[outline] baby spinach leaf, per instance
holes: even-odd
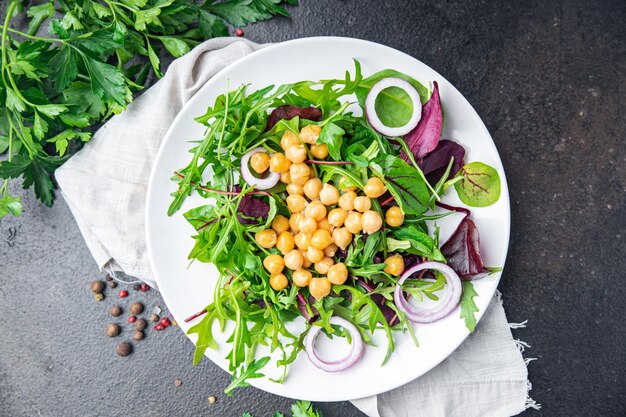
[[[428,203],[430,199],[429,191],[423,178],[415,168],[409,165],[401,159],[390,155],[382,155],[373,160],[375,161],[369,166],[382,177],[386,184],[388,189],[405,214],[414,215],[418,215],[424,213],[428,208]]]
[[[473,207],[485,207],[493,204],[500,198],[500,180],[498,172],[492,167],[481,162],[472,162],[464,166],[458,174],[464,178],[455,184],[455,189],[462,202]]]
[[[418,81],[407,75],[398,71],[390,69],[385,69],[374,74],[362,80],[362,81],[356,89],[355,93],[360,104],[363,106],[368,93],[373,86],[379,81],[385,78],[392,77],[403,79],[411,84],[417,91],[420,96],[421,102],[424,103],[429,99],[430,90]]]
[[[342,128],[335,124],[331,122],[325,125],[322,129],[319,137],[317,143],[320,144],[326,144],[328,149],[329,153],[334,160],[341,160],[341,147],[343,143],[343,136],[345,132]]]
[[[397,87],[388,87],[380,92],[376,98],[375,103],[375,110],[377,115],[384,125],[391,127],[397,127],[404,126],[410,120],[414,110],[414,106],[409,96],[405,90]]]
[[[475,328],[477,321],[475,315],[479,310],[473,299],[473,298],[479,294],[475,290],[472,282],[468,281],[462,281],[462,297],[460,302],[461,312],[460,318],[464,319],[467,328],[471,333]]]

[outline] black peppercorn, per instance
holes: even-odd
[[[134,315],[138,315],[142,313],[144,309],[144,308],[143,304],[139,302],[133,302],[130,306],[130,312]]]
[[[141,288],[141,284],[139,283],[137,283],[133,285],[133,289],[137,291],[139,291]]]
[[[133,334],[133,338],[135,341],[139,341],[143,340],[145,336],[143,331],[135,331]]]
[[[114,323],[110,323],[106,328],[106,332],[107,336],[111,337],[115,337],[119,335],[120,333],[120,326]]]
[[[128,356],[132,353],[133,349],[131,344],[127,342],[122,342],[117,345],[115,350],[117,354],[118,355],[124,357]]]
[[[117,283],[115,281],[111,281],[108,283],[108,287],[112,289],[117,287]]]
[[[95,280],[97,281],[93,281],[90,286],[91,291],[97,294],[102,293],[105,287],[105,283],[104,282],[100,280]]]
[[[157,314],[152,314],[149,318],[149,319],[151,322],[155,322],[159,321],[160,318],[159,317]]]
[[[135,322],[134,327],[137,331],[142,331],[146,329],[147,325],[147,323],[145,319],[139,319]]]
[[[123,312],[121,307],[117,305],[113,305],[109,310],[109,314],[114,317],[117,317],[121,315],[122,313]]]

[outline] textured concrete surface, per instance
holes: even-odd
[[[624,246],[626,235],[626,118],[626,4],[622,1],[484,1],[462,2],[333,0],[305,1],[293,10],[293,19],[275,19],[246,29],[246,36],[261,43],[317,35],[355,36],[387,44],[421,59],[454,83],[476,108],[497,142],[509,179],[513,221],[509,260],[500,286],[511,322],[529,319],[528,327],[515,333],[534,347],[526,354],[539,358],[529,366],[534,398],[543,405],[542,411],[526,411],[525,416],[626,416],[626,292]],[[290,401],[247,387],[231,399],[221,395],[229,376],[206,360],[196,368],[191,366],[192,346],[177,329],[149,333],[146,340],[135,344],[135,354],[123,359],[114,355],[115,340],[104,336],[108,308],[116,300],[111,291],[102,303],[93,302],[88,283],[101,275],[92,261],[67,206],[59,199],[52,210],[37,205],[30,191],[25,193],[26,216],[0,221],[0,416],[211,416],[238,417],[247,410],[259,417],[268,416],[275,410],[287,411]],[[320,404],[326,416],[354,417],[362,415],[347,403]],[[133,292],[121,305],[138,298],[151,307],[163,304],[155,290],[145,294]],[[130,338],[130,325],[123,323],[122,339]],[[216,405],[206,402],[209,394],[219,397]],[[177,377],[184,381],[181,387],[173,386]]]

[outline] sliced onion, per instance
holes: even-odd
[[[454,270],[445,264],[439,262],[429,261],[416,265],[405,272],[400,279],[394,291],[394,301],[398,309],[403,312],[410,321],[423,324],[430,323],[441,319],[449,315],[456,307],[459,303],[462,295],[462,285],[460,279]],[[443,274],[449,287],[449,289],[435,308],[427,310],[420,310],[410,305],[408,301],[404,296],[401,285],[413,274],[423,270],[437,270]]]
[[[277,184],[280,178],[280,173],[270,172],[266,178],[258,178],[253,175],[249,167],[249,161],[252,156],[253,155],[260,152],[266,152],[263,147],[258,147],[244,154],[241,160],[241,174],[245,182],[249,185],[254,187],[259,190],[265,190],[271,188]]]
[[[415,88],[408,82],[402,79],[393,77],[389,77],[381,80],[373,86],[367,96],[365,104],[365,109],[370,125],[378,132],[386,136],[393,137],[402,136],[408,133],[415,128],[421,119],[422,111],[422,106],[419,94]],[[381,121],[376,112],[375,105],[376,99],[382,90],[390,87],[398,87],[405,91],[409,96],[413,105],[413,113],[410,119],[404,126],[396,127],[390,127],[386,125]]]
[[[361,359],[364,351],[364,343],[358,330],[353,324],[346,320],[336,316],[330,317],[330,323],[342,327],[351,335],[352,341],[351,347],[349,353],[344,357],[338,360],[332,361],[326,361],[319,357],[315,349],[315,342],[322,328],[318,326],[313,326],[307,335],[305,341],[305,347],[309,360],[317,367],[327,372],[336,372],[345,370],[351,367]]]

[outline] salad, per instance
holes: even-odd
[[[174,215],[193,191],[206,199],[206,203],[183,214],[196,232],[189,260],[215,264],[219,273],[211,304],[185,321],[198,321],[188,332],[197,336],[194,364],[199,362],[207,349],[218,349],[213,327],[223,332],[232,321],[227,360],[233,377],[226,394],[263,375],[262,369],[272,358],[256,355],[259,346],[268,346],[282,372],[275,382],[286,380],[288,367],[303,350],[314,365],[327,372],[340,372],[357,364],[377,329],[385,332],[387,343],[385,363],[394,352],[394,333],[407,331],[418,346],[412,325],[432,323],[456,312],[471,332],[476,324],[473,281],[499,269],[485,267],[479,251],[479,233],[467,208],[442,204],[441,197],[453,189],[465,205],[482,208],[498,201],[501,181],[495,169],[480,162],[466,163],[463,145],[441,136],[445,119],[437,82],[429,88],[405,74],[388,68],[364,79],[358,60],[353,73],[346,71],[345,78],[270,86],[251,92],[245,84],[223,94],[196,121],[207,127],[203,139],[192,143],[190,163],[173,174],[178,186],[167,214]],[[351,348],[340,360],[328,361],[316,351],[315,342],[321,332],[331,337],[346,337]],[[447,242],[440,242],[436,221],[456,211],[465,216]],[[302,321],[301,332],[295,334],[288,322]]]

